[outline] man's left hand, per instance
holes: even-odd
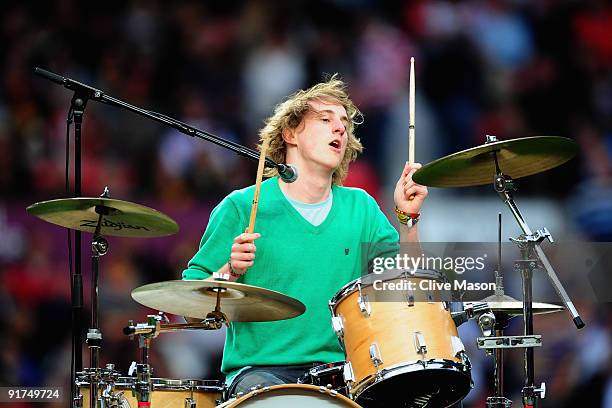
[[[399,179],[396,185],[394,193],[394,201],[398,209],[407,213],[420,213],[420,210],[423,203],[428,194],[428,190],[427,187],[416,183],[412,180],[412,175],[423,166],[419,163],[413,163],[411,164],[407,162]]]

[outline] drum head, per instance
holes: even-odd
[[[469,374],[460,372],[454,369],[429,367],[425,370],[421,364],[416,364],[420,367],[415,371],[411,371],[414,367],[399,368],[384,375],[384,379],[369,386],[357,395],[356,401],[366,408],[401,407],[418,407],[422,406],[441,407],[447,407],[459,401],[466,396],[471,387],[471,379]]]
[[[385,271],[383,274],[373,274],[373,273],[363,276],[348,283],[338,290],[329,302],[329,306],[333,314],[337,305],[337,304],[352,293],[358,290],[358,285],[365,287],[372,286],[375,280],[384,282],[398,279],[407,278],[433,280],[440,282],[444,282],[448,281],[447,276],[437,270],[430,270],[418,269],[412,272],[394,269]]]
[[[229,401],[221,406],[223,407],[256,408],[316,408],[339,407],[346,407],[359,408],[359,405],[338,393],[323,387],[301,384],[285,384],[262,388],[252,392],[234,401]]]

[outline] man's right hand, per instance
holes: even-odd
[[[249,267],[253,265],[255,257],[256,247],[254,241],[262,235],[259,233],[248,233],[244,232],[235,238],[231,249],[230,260],[231,266],[235,273],[239,275],[245,274]]]

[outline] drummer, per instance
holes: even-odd
[[[254,186],[235,191],[224,198],[212,212],[198,250],[182,275],[183,279],[210,279],[213,274],[243,283],[277,291],[300,300],[307,307],[304,314],[292,319],[268,322],[233,322],[227,331],[222,364],[228,386],[228,395],[248,392],[251,387],[293,383],[309,369],[319,364],[344,360],[344,356],[330,322],[329,300],[345,283],[362,276],[362,244],[389,243],[382,248],[364,255],[366,259],[396,253],[398,242],[418,242],[417,222],[421,207],[428,193],[427,188],[412,181],[412,175],[421,165],[408,163],[401,169],[394,193],[394,200],[399,221],[399,233],[389,222],[374,199],[361,189],[342,187],[350,164],[364,148],[355,135],[355,128],[362,120],[362,115],[347,94],[345,83],[335,76],[306,90],[300,90],[278,105],[259,133],[261,143],[268,143],[268,156],[278,163],[288,163],[297,167],[299,176],[294,183],[284,183],[274,169],[267,170],[268,179],[262,182],[254,234],[246,233],[254,192]]]

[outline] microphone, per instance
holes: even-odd
[[[104,92],[100,90],[67,77],[62,76],[50,71],[37,67],[35,67],[34,72],[35,74],[60,85],[62,85],[66,88],[72,90],[76,92],[82,92],[86,94],[88,98],[100,100],[103,95],[104,97]]]
[[[64,77],[49,71],[37,67],[34,69],[34,73],[43,77],[49,80],[58,84],[63,85],[65,84],[65,79]]]
[[[297,180],[298,175],[298,171],[296,167],[292,165],[288,164],[277,164],[277,170],[282,181],[286,183],[291,183]]]

